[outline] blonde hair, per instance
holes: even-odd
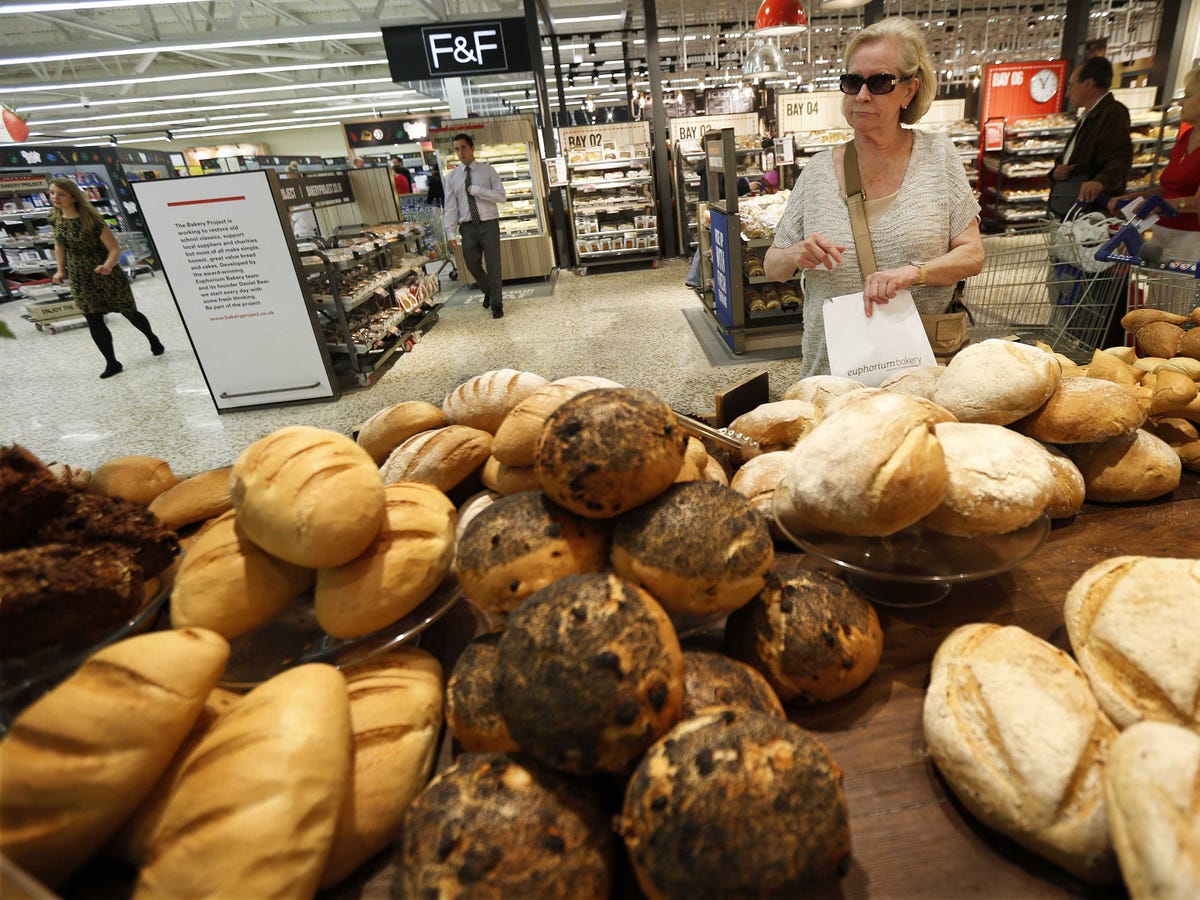
[[[85,230],[98,232],[107,226],[102,216],[75,182],[67,178],[55,178],[49,180],[49,185],[57,187],[72,197],[76,211],[82,220]],[[58,225],[63,219],[60,209],[54,208],[49,216],[52,225]]]
[[[847,68],[854,54],[862,45],[879,41],[889,41],[896,45],[900,51],[900,77],[917,77],[918,89],[908,107],[900,111],[900,120],[905,124],[916,124],[928,110],[936,94],[937,86],[935,73],[922,32],[912,20],[902,17],[888,17],[861,30],[850,41],[844,54]]]

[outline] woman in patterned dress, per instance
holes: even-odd
[[[801,172],[763,263],[767,277],[785,282],[798,270],[805,272],[801,375],[826,374],[829,368],[823,321],[823,303],[830,298],[863,291],[866,314],[908,288],[920,313],[945,313],[957,282],[981,271],[984,257],[978,219],[979,208],[954,145],[944,135],[903,127],[918,122],[928,109],[936,91],[935,75],[920,29],[909,20],[893,16],[861,30],[848,44],[846,74],[842,76],[843,114],[853,129],[869,228],[879,270],[863,280],[855,249],[843,178],[844,145],[815,155]]]
[[[152,353],[157,356],[164,352],[164,347],[154,333],[146,316],[137,310],[129,281],[124,271],[117,265],[120,249],[116,238],[76,183],[63,177],[50,180],[49,196],[54,209],[50,217],[54,233],[57,270],[51,280],[60,285],[69,273],[73,298],[85,316],[93,340],[105,358],[106,367],[99,377],[104,379],[120,373],[123,367],[114,354],[112,335],[105,323],[105,314],[118,311],[147,337]]]

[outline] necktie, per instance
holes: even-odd
[[[472,223],[477,223],[481,222],[475,197],[471,194],[472,180],[472,175],[471,168],[468,164],[465,169],[465,186],[467,201],[470,217]]]

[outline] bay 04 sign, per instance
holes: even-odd
[[[531,58],[523,17],[482,21],[460,22],[412,26],[387,26],[381,29],[392,81],[402,82],[431,78],[457,77],[489,73],[531,71]]]

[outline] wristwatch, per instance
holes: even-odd
[[[916,286],[927,286],[927,268],[926,263],[914,260],[909,263],[918,269],[919,275]]]

